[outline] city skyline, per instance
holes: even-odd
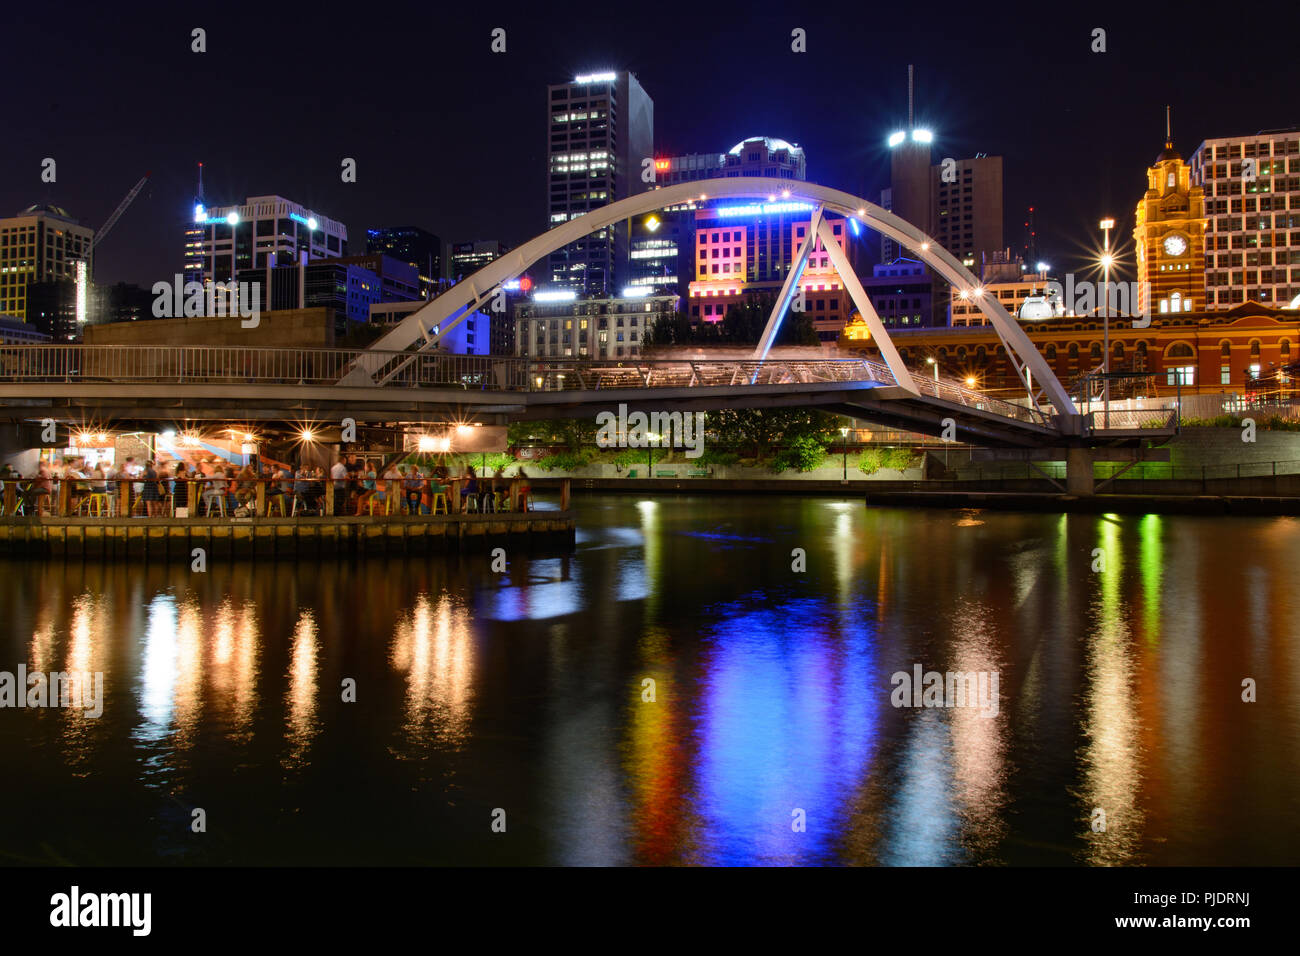
[[[492,55],[490,20],[470,18],[448,22],[442,35],[460,37],[429,70],[430,79],[475,78],[464,93],[440,96],[439,110],[412,112],[396,94],[351,115],[348,94],[254,96],[256,81],[215,66],[236,38],[218,21],[206,26],[208,53],[191,53],[187,22],[176,16],[99,23],[102,49],[83,50],[90,70],[106,78],[92,87],[55,77],[29,97],[15,138],[29,146],[5,155],[0,171],[10,214],[33,203],[55,203],[89,227],[98,229],[133,181],[150,169],[152,180],[96,257],[96,281],[148,283],[175,270],[177,231],[191,207],[199,161],[204,163],[205,192],[215,205],[269,193],[287,194],[345,224],[353,232],[411,222],[454,242],[496,237],[511,246],[541,232],[546,141],[540,108],[547,86],[591,69],[631,70],[655,102],[655,156],[721,150],[750,136],[775,136],[799,143],[808,153],[808,180],[874,198],[888,181],[888,134],[906,123],[906,64],[916,63],[916,121],[935,130],[935,160],[986,153],[1005,157],[1005,244],[1019,249],[1023,209],[1035,205],[1041,254],[1062,272],[1085,257],[1099,214],[1115,216],[1124,235],[1147,168],[1162,144],[1164,107],[1174,105],[1173,139],[1185,156],[1204,140],[1294,125],[1279,64],[1255,72],[1252,96],[1241,101],[1214,79],[1182,73],[1135,87],[1133,69],[1149,69],[1149,27],[1138,14],[1097,15],[1107,25],[1107,53],[1089,53],[1091,27],[1072,15],[1048,14],[1016,22],[1051,43],[1017,45],[998,24],[947,17],[908,44],[876,42],[881,30],[863,29],[871,64],[848,63],[843,55],[862,26],[804,14],[754,19],[732,27],[737,50],[757,50],[772,69],[739,68],[748,102],[706,95],[672,57],[654,55],[664,31],[591,30],[586,48],[548,43],[560,28],[547,22],[502,16],[508,51]],[[139,94],[146,115],[174,115],[184,90],[213,90],[219,82],[241,100],[240,116],[265,116],[248,143],[197,123],[153,123],[150,137],[96,101]],[[933,51],[959,41],[984,55],[986,83],[962,83]],[[420,81],[421,65],[405,60],[419,40],[387,41],[392,90]],[[147,87],[128,53],[136,45],[147,46],[176,82]],[[701,62],[726,91],[728,51],[714,46]],[[336,42],[318,25],[297,25],[307,46]],[[1161,26],[1162,44],[1197,34],[1181,21]],[[791,53],[788,33],[796,26],[807,31],[809,53]],[[59,162],[57,183],[41,183],[41,160],[48,156]],[[357,183],[342,183],[338,170],[344,157],[357,159]],[[1043,79],[1043,85],[1019,93],[1006,85],[1013,77]],[[780,70],[781,58],[802,56],[816,69]],[[53,42],[67,31],[48,22],[34,28]],[[290,26],[270,10],[263,15],[268,33]],[[448,131],[466,130],[463,144],[446,149]],[[481,123],[485,102],[500,114],[499,122]],[[88,159],[84,143],[101,143],[101,155]],[[78,124],[60,125],[77,104]],[[1014,71],[1005,61],[1012,47],[1019,53]],[[355,47],[364,50],[364,24]]]

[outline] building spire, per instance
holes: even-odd
[[[203,170],[203,162],[198,162],[198,185],[197,200],[202,202],[204,197],[203,182],[202,178]]]
[[[1172,139],[1171,113],[1172,109],[1171,105],[1166,105],[1166,148],[1172,150],[1173,146]]]
[[[908,120],[907,127],[910,131],[914,126],[914,99],[913,64],[908,64]]]

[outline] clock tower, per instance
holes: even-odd
[[[1138,312],[1154,315],[1205,310],[1205,234],[1206,220],[1203,188],[1191,184],[1191,170],[1173,146],[1168,109],[1165,147],[1148,170],[1148,189],[1136,209],[1135,239],[1139,288]]]

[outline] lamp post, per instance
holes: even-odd
[[[654,444],[660,440],[660,435],[653,433],[647,433],[646,437],[648,442],[647,446],[648,460],[648,467],[647,478],[653,478],[653,452]]]
[[[847,435],[850,429],[846,426],[839,429],[842,436],[843,466],[842,481],[847,483]]]
[[[1109,245],[1109,234],[1116,224],[1113,218],[1104,218],[1099,224],[1104,234],[1104,247],[1101,262],[1103,269],[1103,287],[1102,294],[1103,304],[1104,348],[1103,363],[1103,390],[1104,428],[1109,428],[1109,399],[1110,395],[1109,362],[1110,357],[1108,329],[1109,309],[1108,281],[1110,268],[1113,261]]]
[[[933,369],[934,375],[934,379],[936,383],[939,381],[939,370],[937,361],[932,357],[927,357],[926,362],[934,367]]]

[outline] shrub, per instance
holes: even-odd
[[[778,473],[793,468],[801,472],[809,472],[819,467],[827,457],[827,450],[817,436],[809,434],[793,436],[787,444],[774,458],[771,467],[772,471]]]

